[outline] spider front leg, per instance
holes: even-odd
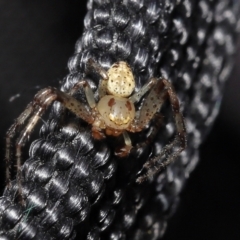
[[[151,78],[138,92],[134,94],[130,97],[129,98],[130,101],[134,103],[139,102],[142,97],[151,89],[154,87],[152,86],[155,86],[157,82],[157,79],[155,78]]]
[[[67,93],[71,96],[72,96],[81,88],[83,88],[85,93],[85,94],[88,104],[92,109],[95,108],[96,105],[96,101],[95,101],[93,92],[89,84],[86,80],[82,80],[78,82],[73,86],[73,88]]]
[[[11,149],[10,151],[11,145],[11,140],[13,137],[16,130],[19,126],[23,125],[27,118],[29,117],[33,110],[33,106],[30,102],[26,108],[16,120],[14,124],[9,128],[6,134],[6,143],[5,162],[5,167],[6,175],[5,173],[6,182],[6,186],[9,188],[11,185],[11,180],[10,182],[11,176],[11,158],[10,160],[11,154]]]
[[[86,64],[86,67],[88,72],[93,72],[97,74],[105,80],[109,79],[108,78],[107,72],[105,71],[103,67],[96,62],[91,58],[89,59],[88,60]]]
[[[129,97],[129,101],[133,102],[131,103],[136,103],[156,84],[157,80],[156,78],[151,78],[138,92]],[[133,147],[132,144],[131,140],[127,131],[124,131],[123,134],[124,141],[125,145],[116,151],[115,154],[116,155],[120,157],[124,157],[128,155]],[[134,122],[126,129],[129,131],[135,132],[136,130],[135,125],[136,127],[136,123],[138,120],[139,113],[138,113],[134,120]],[[145,123],[144,126],[140,128],[141,131],[143,127],[145,127]]]
[[[87,61],[87,63],[86,65],[88,72],[93,72],[99,75],[102,79],[100,80],[98,92],[99,96],[100,99],[107,94],[107,86],[108,74],[106,70],[105,72],[105,69],[91,58]]]
[[[34,99],[27,107],[21,115],[16,119],[15,123],[11,126],[7,132],[6,137],[6,153],[5,157],[6,163],[6,182],[8,187],[10,187],[10,176],[11,154],[10,148],[11,146],[11,141],[16,134],[17,128],[23,125],[27,119],[29,119],[27,124],[25,128],[21,131],[20,136],[17,138],[16,145],[17,175],[18,191],[21,202],[23,203],[22,195],[22,191],[21,167],[21,149],[25,144],[28,138],[32,132],[35,126],[41,118],[43,114],[52,102],[55,101],[61,102],[65,107],[82,119],[90,124],[92,124],[94,120],[93,116],[86,109],[83,104],[78,101],[69,95],[56,89],[56,88],[49,87],[40,91],[35,95]]]
[[[143,130],[146,126],[153,118],[156,112],[158,112],[161,108],[166,99],[167,94],[167,90],[165,88],[164,90],[164,85],[162,81],[155,79],[157,78],[152,78],[139,92],[134,94],[130,99],[135,102],[139,101],[148,90],[149,92],[147,96],[143,101],[140,110],[136,113],[136,117],[128,128],[127,130],[131,132],[139,132]]]
[[[151,159],[147,162],[145,163],[144,168],[148,169],[147,170],[147,173],[139,177],[136,181],[140,183],[150,178],[154,175],[173,162],[180,154],[186,147],[187,143],[186,142],[186,130],[184,120],[182,115],[180,111],[179,101],[171,83],[163,78],[162,82],[168,94],[164,97],[168,97],[170,101],[175,121],[177,134],[172,142],[163,148],[159,155]],[[180,145],[178,149],[171,154],[169,154],[170,150],[174,148],[178,143]],[[165,155],[166,159],[165,161],[161,162],[160,163],[161,158]]]

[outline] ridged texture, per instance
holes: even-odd
[[[69,61],[69,73],[61,89],[66,92],[81,78],[85,76],[85,65],[88,58],[92,57],[106,69],[119,60],[127,61],[133,70],[137,84],[136,90],[144,85],[151,76],[163,76],[172,82],[181,101],[181,107],[186,120],[188,136],[188,148],[178,159],[155,179],[140,185],[135,183],[137,174],[148,157],[157,154],[161,149],[174,135],[174,125],[169,104],[166,105],[162,112],[165,117],[163,127],[159,130],[154,143],[150,146],[145,145],[134,151],[125,159],[117,159],[113,153],[118,142],[112,139],[99,142],[92,139],[89,126],[70,113],[60,120],[61,105],[54,103],[48,122],[41,129],[40,138],[32,143],[30,150],[30,157],[23,166],[23,187],[27,208],[13,201],[17,191],[17,184],[13,180],[13,187],[5,192],[0,201],[0,239],[86,239],[90,240],[105,239],[161,239],[165,231],[168,219],[176,208],[182,188],[198,161],[198,149],[217,115],[225,81],[230,73],[235,49],[239,9],[239,1],[151,0],[119,0],[89,0],[88,5],[88,12],[85,18],[85,30],[81,39],[77,42],[74,56]],[[143,143],[146,136],[151,129],[151,125],[140,134],[131,134],[134,144]],[[89,81],[93,89],[97,88],[99,79],[93,76]],[[85,101],[84,94],[80,92],[77,98],[81,101]]]

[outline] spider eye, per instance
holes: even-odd
[[[110,69],[108,71],[108,78],[107,89],[109,94],[120,97],[127,97],[131,95],[135,87],[135,82],[133,74],[131,69],[127,63],[122,61],[121,61],[112,65]]]

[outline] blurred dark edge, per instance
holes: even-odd
[[[36,90],[36,85],[41,88],[49,85],[58,86],[59,82],[67,73],[67,62],[74,50],[74,45],[77,39],[81,35],[86,6],[86,1],[69,0],[47,1],[29,1],[14,0],[10,1],[0,1],[0,102],[0,125],[1,173],[0,178],[1,190],[4,186],[4,135],[7,129],[32,98]],[[240,189],[239,164],[240,129],[239,125],[240,119],[240,82],[238,78],[240,69],[240,48],[236,57],[236,63],[230,78],[227,84],[219,115],[208,137],[201,148],[201,160],[197,168],[193,173],[182,195],[178,211],[170,221],[166,235],[164,239],[195,239],[240,239],[240,231],[239,227],[240,217],[240,211],[238,194]],[[19,93],[22,95],[10,104],[9,98]]]

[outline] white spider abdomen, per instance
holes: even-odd
[[[108,74],[107,90],[109,94],[120,97],[126,97],[130,96],[135,88],[135,82],[133,74],[130,67],[129,66],[126,62],[121,61],[112,65],[107,74]]]
[[[135,116],[135,108],[132,102],[125,98],[118,97],[110,95],[106,95],[100,100],[97,106],[98,110],[104,121],[107,126],[117,130],[123,130],[127,128],[134,118]]]

